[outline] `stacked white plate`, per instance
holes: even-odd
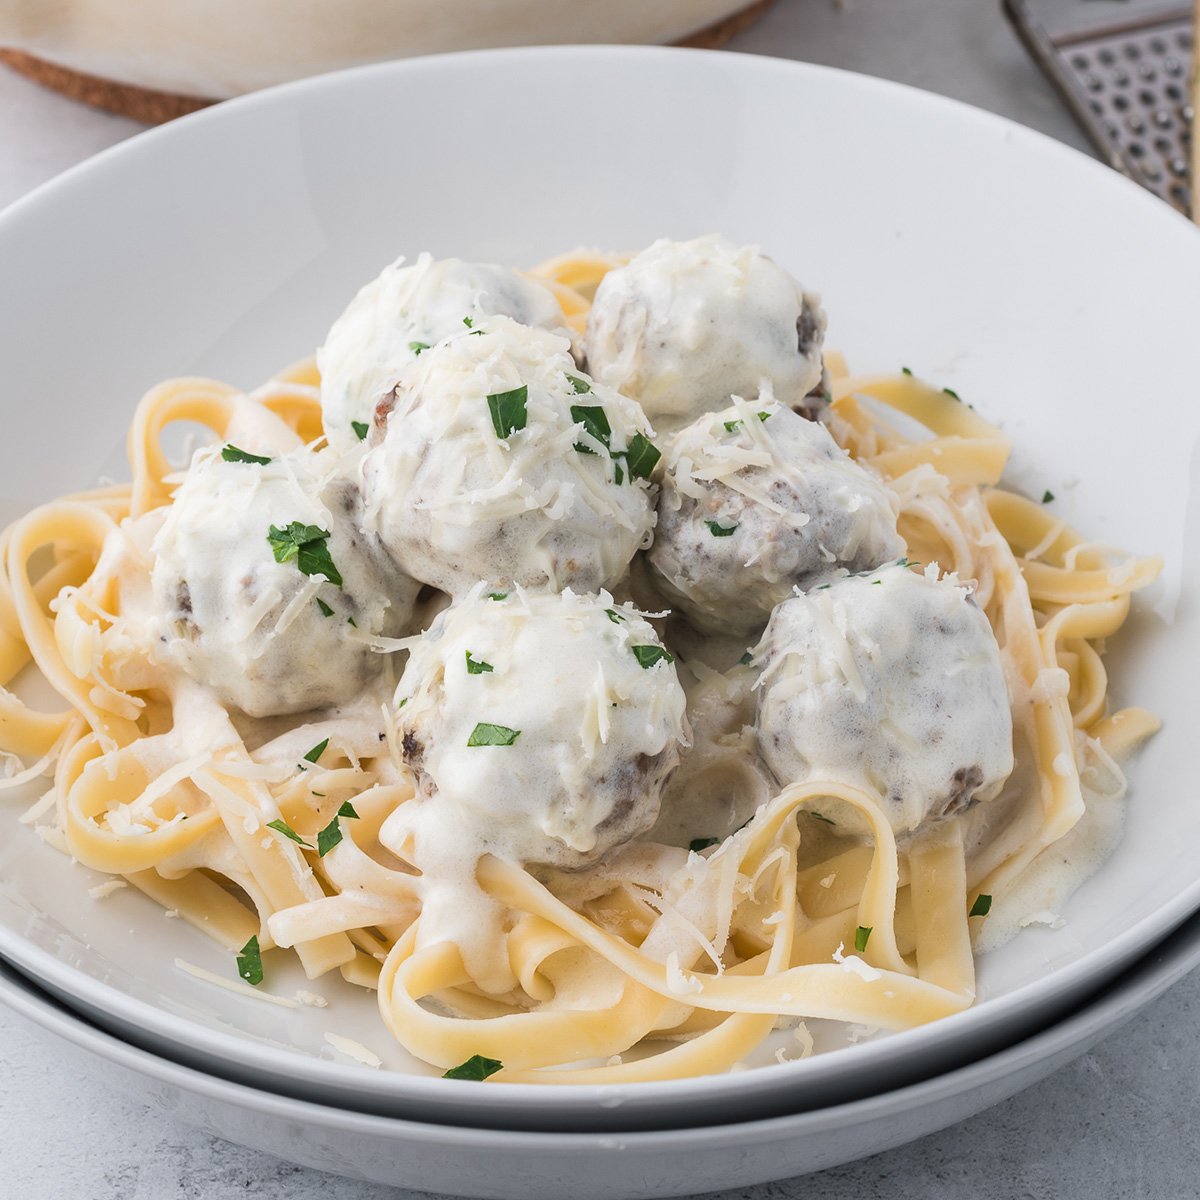
[[[23,827],[1,839],[0,956],[18,972],[0,976],[0,997],[93,1056],[93,1066],[161,1098],[174,1088],[179,1115],[278,1154],[367,1178],[477,1196],[556,1195],[567,1177],[576,1195],[670,1195],[813,1170],[948,1124],[1046,1074],[1173,980],[1200,955],[1194,921],[1164,959],[1130,968],[1200,905],[1200,809],[1191,793],[1188,682],[1200,669],[1192,469],[1200,412],[1184,390],[1200,373],[1200,236],[1180,217],[1104,167],[999,118],[877,80],[771,60],[654,49],[551,48],[442,56],[319,78],[240,100],[134,139],[58,179],[0,216],[0,354],[7,385],[1,488],[8,515],[121,468],[123,432],[140,393],[164,376],[206,373],[249,388],[316,346],[355,288],[398,254],[422,250],[524,266],[581,243],[619,249],[714,231],[759,245],[824,295],[834,344],[862,371],[909,367],[952,388],[1014,436],[1013,486],[1067,496],[1066,516],[1101,540],[1166,558],[1164,577],[1141,601],[1109,663],[1116,695],[1159,711],[1166,723],[1135,769],[1126,834],[1116,854],[1071,900],[1062,929],[1031,929],[980,962],[980,1004],[939,1024],[795,1062],[776,1062],[772,1045],[743,1073],[675,1083],[570,1090],[444,1081],[392,1047],[369,995],[321,980],[328,1008],[276,1008],[223,991],[176,966],[176,959],[228,975],[228,955],[130,890],[96,900],[87,891],[103,880],[60,856]],[[325,1041],[330,1031],[364,1044],[385,1061],[379,1072],[346,1060]],[[305,981],[283,977],[272,988],[289,996]]]

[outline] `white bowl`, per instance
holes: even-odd
[[[318,1170],[410,1189],[497,1200],[638,1200],[738,1188],[815,1171],[884,1151],[964,1120],[1048,1076],[1109,1034],[1200,963],[1200,917],[1195,917],[1071,1016],[1024,1041],[928,1081],[823,1110],[701,1128],[577,1133],[516,1132],[425,1124],[291,1099],[205,1075],[122,1042],[72,1015],[0,965],[0,1001],[56,1037],[78,1069],[204,1131]]]
[[[331,1009],[284,1012],[222,992],[174,969],[175,956],[230,974],[229,956],[133,894],[93,902],[85,890],[97,882],[18,829],[0,848],[0,954],[103,1025],[180,1060],[297,1095],[434,1120],[540,1128],[682,1125],[826,1104],[937,1072],[1029,1033],[1121,969],[1200,904],[1199,824],[1188,731],[1200,643],[1192,456],[1200,415],[1186,390],[1200,373],[1200,237],[1181,217],[1105,167],[1002,119],[882,81],[768,59],[651,49],[573,48],[487,52],[416,60],[312,80],[219,107],[121,145],[45,187],[0,216],[0,348],[9,396],[0,487],[11,511],[120,469],[123,429],[139,394],[164,375],[208,373],[248,387],[315,346],[356,287],[398,253],[422,250],[524,264],[581,242],[624,248],[716,230],[763,246],[826,297],[831,339],[863,371],[908,366],[955,389],[1015,436],[1014,479],[1067,496],[1067,515],[1095,538],[1166,557],[1164,579],[1139,604],[1111,664],[1118,700],[1146,704],[1167,719],[1135,770],[1127,834],[1115,856],[1070,902],[1065,929],[1028,931],[980,963],[981,1004],[943,1023],[821,1058],[733,1076],[614,1089],[471,1088],[433,1078],[389,1044],[368,997],[330,985]],[[381,1073],[330,1060],[329,1028],[368,1044],[393,1068]]]

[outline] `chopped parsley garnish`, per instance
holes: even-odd
[[[409,350],[418,358],[421,352],[430,348],[429,344],[418,341],[410,341],[408,345]]]
[[[902,374],[906,375],[911,377],[913,374],[912,370],[906,366],[902,366],[901,369]]]
[[[492,664],[481,660],[474,660],[470,651],[466,650],[466,666],[468,674],[476,675],[486,673],[492,673],[494,670]]]
[[[313,764],[317,763],[322,754],[329,745],[329,738],[326,738],[311,749],[303,756],[305,761]]]
[[[571,384],[574,394],[585,394],[591,392],[590,384],[582,378],[568,373],[566,377]]]
[[[752,665],[754,661],[752,651],[747,650],[738,661],[739,665],[748,666]]]
[[[813,810],[808,810],[808,815],[817,820],[835,826],[836,822],[820,813]]]
[[[343,580],[332,560],[326,543],[331,535],[318,527],[292,521],[284,530],[270,525],[267,539],[272,548],[276,563],[286,563],[295,558],[298,569],[304,574],[310,576],[323,576],[340,588]]]
[[[952,389],[945,386],[942,390],[944,394],[951,396],[956,401],[961,402],[961,397]]]
[[[503,440],[513,433],[525,429],[527,422],[527,412],[526,407],[528,390],[526,384],[506,392],[488,395],[487,400],[492,421],[497,437]]]
[[[884,581],[877,579],[872,581],[872,585],[882,585]]]
[[[1053,502],[1055,498],[1054,494],[1048,490],[1046,490],[1042,498],[1042,504]]]
[[[267,827],[275,830],[283,834],[291,840],[306,849],[311,849],[305,841],[289,826],[281,818],[267,823]]]
[[[347,622],[351,627],[357,628],[356,622],[353,617],[348,617]]]
[[[992,896],[988,894],[979,894],[976,898],[969,913],[969,917],[986,916],[990,910],[992,903]]]
[[[610,608],[604,610],[609,619],[614,623],[618,623],[626,621],[626,617],[615,609]]]
[[[344,817],[357,819],[358,815],[348,800],[342,804],[331,822],[326,827],[319,831],[317,841],[318,854],[321,858],[342,841],[343,835],[340,826],[340,819]]]
[[[474,1055],[463,1063],[445,1072],[443,1078],[477,1081],[482,1081],[504,1068],[501,1061],[478,1055]]]
[[[855,948],[856,952],[861,953],[865,951],[874,927],[863,927],[859,926],[856,930],[855,937]]]
[[[237,955],[237,967],[239,976],[248,984],[257,985],[261,983],[264,977],[261,958],[261,953],[257,935],[253,935]]]
[[[699,838],[691,840],[689,844],[689,850],[693,852],[698,852],[714,845],[718,844],[720,839],[713,837]]]
[[[662,453],[640,432],[634,435],[627,450],[623,453],[630,475],[649,479]]]
[[[509,594],[508,592],[492,592],[487,594],[487,598],[496,601],[501,601],[507,598]]]
[[[904,557],[897,560],[896,565],[901,568],[919,567],[923,564],[919,562]]]
[[[319,608],[323,615],[327,618],[333,616],[333,610],[325,601],[318,597],[316,601]]]
[[[222,450],[222,459],[227,462],[250,463],[264,465],[272,461],[271,457],[258,456],[245,451],[231,443],[225,445]]]
[[[570,410],[572,420],[583,425],[586,432],[608,450],[611,428],[603,407],[596,405],[591,406],[571,405]],[[583,443],[577,442],[574,447],[577,451],[588,454],[596,454],[592,448]]]
[[[624,479],[624,473],[620,463],[614,459],[614,480],[617,485],[623,484]]]
[[[714,537],[723,538],[731,536],[738,528],[737,523],[727,527],[714,520],[704,521],[710,532]]]
[[[520,731],[494,724],[481,722],[477,724],[468,739],[467,747],[511,746],[520,735]]]
[[[352,421],[351,426],[357,437],[361,441],[365,439],[369,430],[369,423],[358,421]]]
[[[673,656],[666,650],[660,646],[648,645],[635,645],[630,648],[642,669],[649,669],[660,661],[665,661],[669,664],[674,662]]]
[[[469,316],[464,316],[463,320],[463,324],[468,328],[472,328],[473,324],[473,319]]]

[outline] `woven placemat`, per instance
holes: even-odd
[[[40,84],[85,104],[151,124],[160,124],[216,103],[211,99],[155,90],[117,82],[60,66],[18,50],[0,48],[0,62]],[[744,9],[676,43],[681,46],[712,49],[722,46],[761,17],[775,0],[757,0]]]

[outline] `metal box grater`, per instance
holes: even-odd
[[[1140,0],[1004,0],[1005,10],[1031,54],[1046,73],[1102,155],[1112,165],[1184,213],[1192,212],[1191,173],[1193,111],[1191,80],[1195,28],[1192,5]]]

